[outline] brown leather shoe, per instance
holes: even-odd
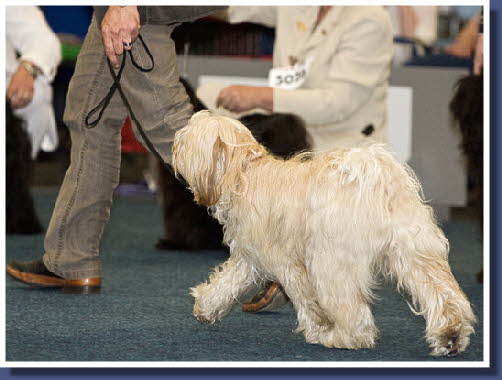
[[[272,311],[276,310],[284,305],[290,301],[288,297],[282,288],[280,284],[272,282],[266,285],[263,291],[259,293],[248,303],[244,303],[242,306],[242,311],[247,312],[254,313],[266,311]]]
[[[16,280],[33,286],[44,287],[51,287],[62,288],[64,293],[100,293],[101,278],[86,278],[74,280],[65,279],[49,271],[44,264],[42,259],[38,260],[29,262],[13,261],[6,267],[7,273]]]

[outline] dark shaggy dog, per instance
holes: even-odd
[[[473,205],[478,219],[482,237],[483,225],[483,76],[477,75],[471,75],[461,79],[457,84],[454,96],[450,104],[450,111],[454,119],[457,123],[462,136],[461,143],[462,150],[466,158],[468,178],[468,186],[472,205]],[[482,270],[478,275],[479,282],[482,282],[483,276]]]
[[[22,120],[14,115],[8,102],[6,105],[6,158],[7,162],[6,167],[6,234],[34,234],[44,232],[34,209],[34,205],[29,188],[29,183],[32,163],[31,158],[31,144],[28,136],[22,126]]]
[[[218,222],[208,214],[207,208],[198,205],[194,202],[192,193],[174,177],[171,172],[161,167],[160,184],[163,200],[164,215],[165,237],[160,239],[157,244],[156,248],[169,250],[178,249],[189,250],[212,249],[221,249],[223,236],[222,229]],[[243,117],[240,121],[250,129],[255,138],[274,154],[286,158],[301,151],[309,149],[307,134],[304,123],[299,117],[291,114],[275,114],[269,115],[254,114]],[[192,88],[185,80],[181,79],[186,89],[195,112],[202,110],[206,108],[196,96]]]

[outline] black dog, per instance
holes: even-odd
[[[467,164],[468,187],[471,198],[471,202],[474,207],[480,227],[481,237],[483,229],[483,75],[470,75],[461,79],[457,84],[454,96],[450,104],[450,111],[454,119],[457,123],[462,136],[461,141],[461,148],[466,158]],[[478,281],[482,283],[483,277],[483,270],[478,275]]]
[[[223,234],[222,229],[218,222],[209,215],[207,208],[199,206],[194,202],[192,193],[173,176],[172,172],[161,167],[160,184],[163,200],[165,237],[160,239],[156,245],[158,249],[172,250],[176,249],[189,250],[212,249],[221,249]],[[303,120],[293,114],[273,114],[269,115],[257,114],[252,114],[239,119],[243,124],[248,127],[258,142],[262,143],[270,152],[280,157],[287,158],[298,152],[310,149],[307,133]],[[180,79],[186,89],[195,112],[207,109],[196,96],[191,86],[184,79]]]
[[[36,234],[44,231],[35,212],[33,200],[30,193],[29,186],[29,182],[31,175],[31,144],[28,136],[24,129],[22,120],[14,115],[8,102],[6,105],[6,158],[7,162],[6,169],[6,234]]]

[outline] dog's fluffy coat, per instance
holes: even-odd
[[[163,205],[164,229],[164,237],[157,242],[156,248],[170,250],[176,249],[180,250],[223,249],[223,233],[221,225],[208,212],[207,207],[198,205],[194,201],[192,193],[169,171],[162,165],[160,165],[160,183]],[[269,115],[253,114],[244,117],[240,120],[251,132],[255,139],[264,145],[272,154],[286,159],[299,152],[309,148],[307,133],[304,123],[300,118],[290,114],[275,114]]]
[[[415,311],[426,318],[426,338],[434,355],[451,355],[466,349],[475,319],[470,304],[451,273],[447,260],[448,241],[435,222],[431,208],[422,202],[420,185],[409,168],[402,165],[380,144],[316,154],[301,154],[287,161],[272,157],[239,121],[202,111],[194,115],[187,126],[176,133],[173,150],[173,164],[176,171],[186,179],[198,203],[210,207],[214,216],[224,225],[224,238],[231,251],[230,259],[211,273],[208,283],[202,283],[191,290],[195,298],[194,315],[201,321],[213,323],[227,315],[238,298],[256,284],[266,280],[277,281],[282,285],[295,307],[298,320],[297,332],[302,332],[308,342],[332,347],[357,349],[374,346],[377,330],[370,308],[376,274],[380,272],[396,280],[398,288],[409,292]]]
[[[218,221],[209,215],[206,207],[198,205],[194,202],[192,193],[181,183],[177,180],[172,172],[166,169],[163,165],[159,165],[159,176],[162,199],[164,226],[164,236],[156,243],[156,248],[170,250],[176,249],[181,250],[220,249],[227,248],[222,244],[223,236],[222,228]],[[306,150],[310,147],[308,135],[303,121],[295,115],[274,113],[269,115],[254,113],[243,117],[239,120],[249,129],[257,141],[264,145],[273,154],[285,158],[290,157],[294,154]],[[195,92],[186,78],[179,78],[196,112],[207,109],[205,105],[197,97]]]

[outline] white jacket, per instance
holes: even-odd
[[[314,31],[319,6],[288,6],[270,7],[266,6],[244,7],[233,6],[229,8],[229,18],[232,23],[247,21],[259,23],[276,28],[276,36],[273,59],[273,67],[290,66],[290,56],[300,62],[310,57],[314,58],[303,86],[295,90],[274,88],[273,112],[295,113],[305,120],[313,142],[313,149],[320,150],[352,146],[368,139],[362,132],[367,126],[372,125],[374,130],[370,137],[378,141],[385,141],[386,119],[386,101],[393,49],[392,30],[388,14],[382,7],[371,7],[355,6],[351,7],[333,6]],[[211,109],[217,94],[210,94],[203,90],[197,93]]]
[[[34,84],[34,91],[33,100],[25,107],[14,111],[15,114],[25,120],[25,126],[31,138],[33,159],[41,149],[47,151],[54,150],[57,146],[58,141],[52,99],[52,90],[51,83],[55,76],[57,67],[61,60],[61,48],[59,40],[55,34],[46,23],[43,13],[37,6],[6,6],[6,86],[9,85],[11,77],[17,69],[21,60],[27,60],[32,62],[42,70],[42,74],[37,77]]]

